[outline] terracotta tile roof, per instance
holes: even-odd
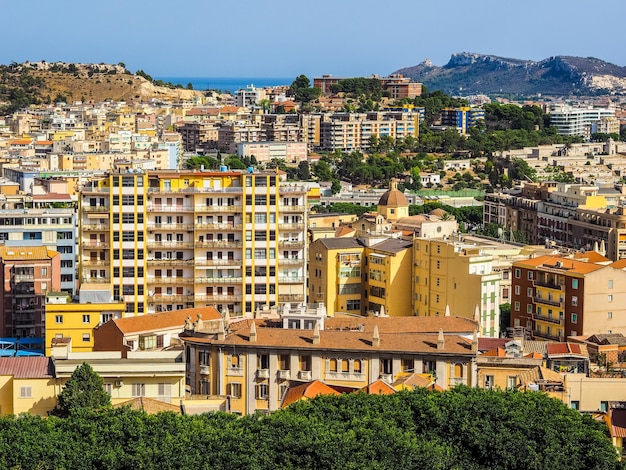
[[[356,230],[347,226],[341,226],[336,230],[335,235],[335,237],[345,237],[349,235],[354,233]]]
[[[0,246],[0,257],[4,260],[20,261],[25,260],[47,260],[52,258],[59,253],[44,246],[30,246],[26,247],[14,246]]]
[[[428,374],[422,374],[414,373],[409,375],[398,377],[396,381],[394,381],[392,385],[396,390],[400,390],[410,388],[430,388],[428,389],[433,390],[444,391],[441,387],[433,383],[432,377]]]
[[[503,348],[497,347],[497,348],[487,351],[483,354],[483,356],[494,357],[506,357],[506,350]]]
[[[378,326],[380,333],[438,333],[439,329],[443,329],[445,334],[463,334],[472,335],[477,328],[476,322],[470,319],[452,316],[448,317],[443,316],[437,317],[346,317],[335,316],[337,317],[325,319],[325,331],[336,330],[362,328],[366,333],[373,332],[375,326]]]
[[[626,269],[626,259],[621,259],[619,260],[614,262],[609,265],[611,267],[618,269]]]
[[[452,354],[472,356],[470,340],[457,335],[446,335],[444,349],[437,350],[437,334],[401,333],[380,333],[380,346],[375,349],[372,345],[372,333],[356,331],[321,331],[319,344],[313,344],[313,330],[304,330],[257,327],[257,338],[255,343],[249,342],[249,328],[245,330],[240,329],[233,333],[229,333],[224,340],[193,337],[183,337],[185,341],[232,346],[245,346],[254,345],[259,347],[280,348],[291,348],[315,350],[323,349],[357,351],[370,351],[374,350],[392,352],[432,353],[440,355]]]
[[[369,394],[384,395],[388,395],[396,393],[396,389],[383,380],[379,379],[372,383],[367,385],[359,390]]]
[[[496,348],[502,348],[511,338],[478,338],[478,351],[489,351]]]
[[[578,252],[574,254],[574,259],[575,259],[592,263],[610,263],[611,261],[610,259],[604,256],[597,252],[593,251],[588,251],[584,253]]]
[[[548,343],[547,348],[547,352],[548,356],[569,355],[577,355],[588,356],[588,354],[586,346],[581,344],[575,343],[568,343]]]
[[[113,408],[119,408],[127,406],[134,410],[144,411],[146,413],[151,415],[167,411],[173,412],[177,414],[181,414],[180,406],[147,397],[138,397],[133,399],[116,404]]]
[[[187,318],[191,316],[191,321],[195,321],[199,313],[203,320],[213,320],[222,318],[219,312],[213,306],[208,307],[202,307],[185,309],[153,314],[149,314],[138,316],[110,320],[125,334],[137,333],[147,331],[155,331],[173,328],[180,327],[181,332]]]
[[[514,262],[512,266],[534,269],[543,267],[551,269],[560,270],[568,274],[586,274],[605,268],[605,266],[592,263],[583,262],[569,258],[567,258],[546,255],[533,258]],[[559,262],[561,267],[556,266]]]
[[[17,140],[13,140],[9,141],[9,144],[12,145],[28,145],[32,143],[34,141],[27,139],[15,139]]]
[[[282,401],[281,407],[286,407],[294,402],[304,398],[313,398],[322,395],[340,395],[340,392],[318,380],[313,381],[292,387],[290,387],[287,391]]]
[[[0,357],[0,376],[12,376],[17,379],[26,379],[49,378],[53,377],[52,365],[49,357]]]
[[[612,437],[619,437],[626,438],[626,409],[622,408],[612,408],[610,411],[610,416],[611,428],[610,432]]]

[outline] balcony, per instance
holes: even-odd
[[[466,385],[467,383],[467,378],[461,378],[463,377],[455,378],[451,377],[450,379],[449,377],[449,385],[450,387],[454,387],[460,385]]]
[[[167,231],[186,230],[193,230],[195,225],[191,224],[179,224],[171,223],[167,224],[157,223],[148,222],[147,229],[149,232],[154,231],[163,230]]]
[[[300,265],[304,264],[304,259],[296,258],[279,258],[278,260],[278,264],[281,265]]]
[[[228,367],[226,371],[226,375],[229,376],[234,376],[243,377],[244,373],[244,369],[241,367]]]
[[[108,214],[110,209],[110,206],[100,205],[93,206],[89,205],[85,205],[81,207],[81,211],[88,213],[104,213]]]
[[[304,302],[304,294],[279,294],[278,296],[278,300],[280,303],[295,302]]]
[[[279,277],[278,280],[279,284],[302,284],[304,281],[304,277],[290,277],[287,276],[283,277]]]
[[[195,261],[195,266],[228,266],[241,267],[243,259],[227,259],[221,258],[223,259],[200,259]]]
[[[304,230],[305,226],[304,227],[304,223],[279,223],[279,229],[282,230]]]
[[[95,241],[91,241],[83,243],[83,249],[108,249],[110,245],[109,244],[108,242],[102,241],[93,242]]]
[[[234,294],[230,295],[226,294],[202,294],[200,295],[196,295],[194,299],[197,302],[222,302],[226,303],[235,302],[239,302],[243,299],[241,294]]]
[[[147,210],[151,212],[164,212],[168,213],[193,212],[194,208],[190,205],[180,205],[182,206],[175,205],[171,205],[148,203],[147,206]]]
[[[534,300],[537,303],[558,307],[562,307],[564,302],[562,300],[558,300],[546,299],[539,296],[535,296]]]
[[[269,373],[269,369],[258,369],[256,372],[257,378],[260,379],[268,379],[270,374]]]
[[[312,372],[310,371],[299,371],[297,376],[298,378],[298,380],[305,381],[311,381],[312,379]]]
[[[86,267],[89,266],[107,266],[110,264],[110,260],[93,259],[89,258],[91,259],[86,259],[82,261],[82,265]]]
[[[147,262],[148,266],[193,266],[195,260],[191,259],[167,259],[164,258],[160,259],[148,259]]]
[[[197,284],[240,284],[244,281],[242,277],[199,277],[201,278],[190,279]]]
[[[292,240],[283,240],[279,241],[279,247],[284,248],[303,248],[305,243],[304,241]]]
[[[233,240],[234,241],[224,240],[210,240],[206,241],[195,241],[195,248],[242,248],[242,242],[238,240],[237,241]]]
[[[162,277],[148,276],[147,280],[149,284],[158,284],[169,285],[194,284],[194,277]]]
[[[175,302],[193,302],[194,296],[190,294],[189,295],[177,294],[156,294],[148,296],[148,302],[159,304],[167,304]]]
[[[554,335],[550,333],[535,331],[534,330],[533,335],[536,338],[550,339],[556,341],[563,341],[563,336],[561,335]]]
[[[230,206],[224,205],[219,206],[209,205],[195,205],[195,212],[222,213],[241,213],[244,207],[240,205],[234,205]]]
[[[563,290],[563,285],[550,281],[546,282],[538,280],[535,280],[533,285],[537,286],[560,291]]]
[[[83,277],[81,281],[81,283],[100,284],[109,284],[111,281],[110,277]]]
[[[543,321],[552,323],[562,325],[564,321],[564,317],[557,317],[547,316],[535,313],[534,315],[533,313],[533,319],[537,321]]]
[[[34,273],[32,274],[14,274],[12,277],[12,281],[15,282],[33,281],[34,283]]]
[[[291,371],[289,370],[278,370],[277,373],[277,378],[281,380],[289,380],[291,377]]]
[[[280,205],[279,207],[279,211],[282,212],[305,212],[306,209],[305,206],[297,205]]]
[[[109,226],[104,224],[82,224],[82,230],[85,231],[104,231],[108,232],[109,230]]]
[[[199,371],[201,375],[209,375],[210,371],[210,369],[208,365],[200,365],[199,367]]]
[[[193,242],[189,241],[154,241],[150,240],[152,241],[147,241],[147,248],[178,249],[193,248],[194,246]]]

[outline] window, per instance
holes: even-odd
[[[105,383],[103,387],[104,387],[104,391],[110,396],[112,395],[112,388],[113,388],[111,383]]]
[[[520,302],[516,301],[514,304],[515,311],[520,311]]]
[[[83,333],[82,336],[82,341],[85,342],[89,342],[90,340],[90,333]]]
[[[484,384],[484,388],[487,389],[492,389],[494,386],[494,376],[492,375],[486,375],[485,377]]]
[[[21,386],[20,389],[20,398],[32,398],[32,387],[30,386]]]
[[[600,410],[604,412],[607,412],[608,410],[608,401],[601,401],[600,406]]]
[[[356,300],[347,300],[346,305],[346,309],[349,310],[360,310],[360,300],[358,299]],[[354,285],[356,285],[360,287],[360,285],[356,284]]]
[[[578,279],[572,279],[572,288],[574,289],[578,289]]]
[[[236,382],[227,384],[227,395],[231,396],[233,398],[240,398],[241,396],[241,383]]]
[[[612,319],[612,312],[608,312],[607,315],[608,319]]]
[[[608,280],[608,288],[611,289],[613,288],[613,280]]]
[[[82,322],[85,323],[90,323],[90,315],[86,314],[85,314],[83,315],[82,316]]]
[[[357,359],[356,358],[353,362],[353,369],[354,373],[360,374],[362,371],[362,364],[361,360]]]
[[[533,280],[533,273],[534,272],[530,271],[528,273],[528,280]]]
[[[145,384],[143,383],[135,383],[133,384],[132,385],[132,397],[144,397],[145,395]]]
[[[259,399],[267,399],[268,397],[268,384],[264,383],[260,384],[257,384],[256,389],[256,398]]]
[[[529,303],[528,305],[527,303],[527,313],[532,313],[532,311],[533,305]]]
[[[534,288],[531,287],[527,288],[527,297],[533,297],[533,289]]]
[[[259,354],[258,357],[258,368],[261,369],[269,369],[269,354]]]
[[[518,285],[516,285],[515,288],[515,293],[516,295],[520,295],[521,289],[522,288]]]
[[[519,279],[521,276],[521,269],[517,268],[515,270],[515,278]]]
[[[570,404],[570,407],[575,410],[579,410],[579,405],[580,407],[579,401],[575,400],[572,400]]]
[[[337,372],[338,368],[337,358],[330,358],[329,361],[329,371],[332,372]]]
[[[607,300],[609,301],[607,302],[612,302],[613,300],[613,295],[611,294],[609,294]]]
[[[578,301],[577,296],[572,296],[571,300],[572,306],[578,306]]]
[[[233,354],[235,355],[231,355],[231,368],[235,368],[235,369],[240,367],[240,356],[237,354]]]
[[[58,324],[63,324],[63,315],[56,315],[55,318],[55,323]]]
[[[158,386],[158,398],[165,401],[169,400],[171,397],[171,384],[169,383],[159,383]]]
[[[517,388],[517,376],[508,376],[507,379],[507,389],[513,389]]]
[[[571,322],[573,323],[577,323],[577,315],[576,313],[572,313],[571,316]]]

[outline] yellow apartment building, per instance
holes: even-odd
[[[367,311],[393,316],[412,316],[412,252],[413,242],[394,238],[390,238],[365,249],[366,260],[366,290],[364,290]]]
[[[53,409],[57,402],[56,395],[57,389],[55,377],[48,357],[0,357],[0,415],[17,415],[21,413],[28,413],[47,417],[49,411]]]
[[[493,271],[493,257],[483,252],[480,246],[462,241],[449,239],[429,239],[415,238],[413,244],[413,311],[420,316],[442,316],[447,314],[474,319],[478,313],[481,329],[481,336],[499,337],[500,273]]]
[[[109,285],[115,297],[121,296],[126,302],[126,316],[195,307],[214,305],[221,311],[227,309],[234,314],[253,311],[263,305],[305,301],[306,186],[298,184],[282,182],[274,171],[248,173],[224,168],[220,171],[159,171],[144,173],[129,170],[112,173],[102,179],[93,181],[81,191],[79,207],[79,272],[82,285]]]
[[[461,384],[476,386],[476,370],[477,340],[472,338],[476,324],[470,320],[449,317],[443,318],[406,318],[361,317],[325,318],[325,309],[319,306],[313,308],[283,309],[280,319],[240,319],[225,323],[223,319],[204,323],[202,329],[188,329],[181,336],[187,351],[187,383],[193,395],[229,395],[231,412],[248,415],[257,411],[269,412],[278,409],[287,390],[292,386],[319,380],[330,386],[340,386],[358,390],[382,378],[389,385],[397,379],[413,373],[428,374],[436,378],[435,385],[445,389]]]
[[[332,317],[337,313],[348,313],[358,315],[362,315],[362,303],[363,293],[366,285],[362,280],[362,271],[365,247],[356,238],[321,238],[312,243],[309,248],[309,302],[324,303],[327,310],[327,314]]]
[[[48,293],[45,310],[45,354],[50,357],[53,338],[70,338],[72,345],[72,349],[77,352],[89,352],[93,350],[94,344],[94,329],[111,319],[120,318],[125,310],[125,305],[122,301],[85,303],[67,302],[67,295],[59,296]]]

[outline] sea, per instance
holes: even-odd
[[[233,93],[240,89],[246,88],[246,86],[253,85],[258,88],[269,86],[291,85],[296,77],[282,78],[254,77],[152,77],[156,80],[161,80],[165,82],[170,82],[175,85],[180,84],[185,88],[189,82],[193,85],[193,89],[202,91],[207,90],[214,90],[222,92],[229,92]]]

